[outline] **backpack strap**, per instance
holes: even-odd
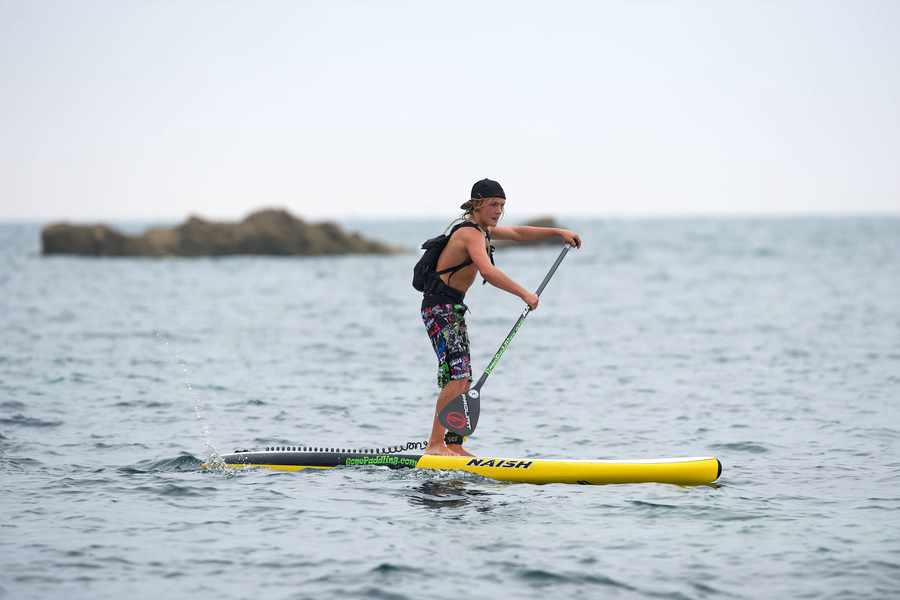
[[[449,273],[452,274],[474,263],[471,258],[468,258],[464,261],[456,266],[434,272],[438,276]],[[453,227],[448,235],[448,240],[459,229],[465,227],[472,227],[481,231],[480,227],[470,221],[465,221]],[[492,265],[493,263],[493,257],[491,252]],[[491,236],[487,234],[489,241]]]

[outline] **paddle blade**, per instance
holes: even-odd
[[[461,436],[466,437],[470,436],[476,428],[480,412],[480,394],[475,390],[470,390],[465,394],[461,394],[451,400],[440,412],[439,417],[441,424],[449,430]]]

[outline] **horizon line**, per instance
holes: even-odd
[[[516,215],[514,225],[526,220],[549,217],[559,220],[567,219],[586,220],[642,220],[665,219],[669,220],[690,219],[784,219],[807,218],[900,218],[900,207],[896,210],[822,210],[800,211],[745,211],[733,212],[711,211],[655,212],[556,213],[545,212],[524,213]],[[209,216],[191,211],[180,216],[112,216],[100,217],[94,216],[82,217],[12,216],[0,215],[0,223],[38,224],[65,223],[90,225],[109,223],[177,223],[195,217],[214,222],[240,222],[253,213],[270,208],[282,209],[282,207],[268,207],[251,210],[238,217],[217,215]],[[453,219],[460,215],[442,215],[438,214],[420,215],[406,213],[388,214],[365,213],[309,216],[284,208],[292,216],[309,222],[348,221],[405,221],[409,222]]]

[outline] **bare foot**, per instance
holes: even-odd
[[[461,445],[457,444],[453,444],[446,447],[455,455],[464,456],[474,456],[474,455],[465,450]]]
[[[453,456],[458,455],[454,452],[447,446],[442,443],[438,444],[431,444],[424,450],[424,454],[429,455],[434,455]]]

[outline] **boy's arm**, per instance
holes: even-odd
[[[511,279],[501,270],[491,263],[485,247],[484,237],[480,232],[470,229],[460,231],[457,235],[462,235],[466,249],[474,264],[486,281],[501,289],[519,297],[533,309],[537,308],[538,300],[537,295],[529,291]]]
[[[517,226],[498,226],[491,229],[492,236],[497,239],[521,242],[526,241],[535,241],[545,239],[556,236],[562,237],[564,242],[574,247],[581,248],[581,237],[576,233],[566,229],[551,227]]]

